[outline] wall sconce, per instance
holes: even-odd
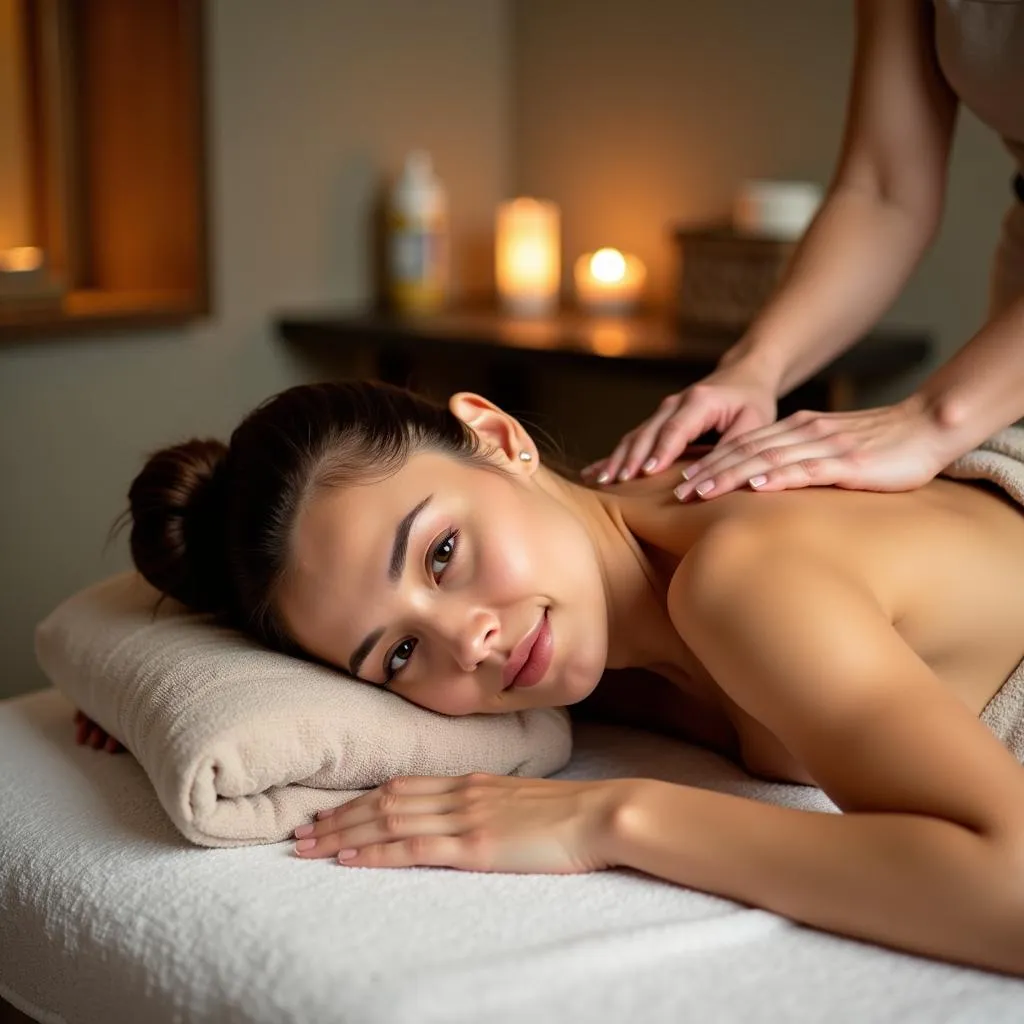
[[[496,216],[496,279],[499,298],[506,311],[517,316],[542,316],[554,312],[558,304],[560,281],[560,218],[558,206],[551,202],[528,198],[519,198],[499,204]]]
[[[602,248],[593,253],[585,253],[577,259],[574,268],[574,277],[578,303],[588,312],[599,314],[623,314],[631,311],[640,297],[646,276],[646,269],[639,259],[630,255],[625,255],[615,248]]]

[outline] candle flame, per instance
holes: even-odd
[[[619,282],[624,278],[626,271],[626,261],[622,253],[615,248],[605,247],[596,251],[590,259],[590,272],[596,280],[609,284]]]

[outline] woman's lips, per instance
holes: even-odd
[[[538,625],[521,643],[514,653],[522,659],[516,671],[515,664],[511,659],[506,668],[513,671],[512,678],[507,682],[506,689],[531,687],[542,681],[550,666],[553,655],[553,638],[546,608]],[[525,652],[520,649],[525,647]]]

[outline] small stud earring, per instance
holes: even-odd
[[[519,453],[519,459],[524,462],[528,462],[532,460],[532,454],[528,451],[522,449]]]

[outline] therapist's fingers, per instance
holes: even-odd
[[[711,452],[685,468],[682,473],[684,481],[675,491],[678,498],[685,499],[696,496],[699,488],[700,496],[706,496],[713,491],[717,497],[738,486],[745,486],[748,480],[770,468],[776,468],[793,460],[792,452],[783,456],[784,451],[801,444],[828,440],[831,435],[828,427],[822,419],[811,414],[798,413],[783,420],[755,428],[729,438],[724,437]],[[834,444],[826,454],[833,455],[849,450],[849,439],[841,436],[842,450]],[[723,480],[723,472],[738,466],[742,468],[730,474],[731,486]],[[713,488],[705,487],[707,483],[714,483]]]
[[[678,409],[682,395],[677,393],[664,398],[653,415],[625,435],[613,452],[597,481],[603,483],[632,479],[643,469],[648,473],[656,471],[650,457],[662,428]],[[685,440],[679,449],[680,453],[686,445]]]
[[[755,455],[731,461],[726,467],[716,466],[710,467],[701,478],[692,479],[685,484],[691,491],[681,495],[682,486],[676,488],[675,495],[684,499],[695,497],[703,498],[718,497],[748,485],[756,490],[781,490],[787,487],[825,486],[842,484],[849,474],[842,457],[850,451],[850,444],[836,445],[827,440],[784,445],[780,443],[764,448]]]

